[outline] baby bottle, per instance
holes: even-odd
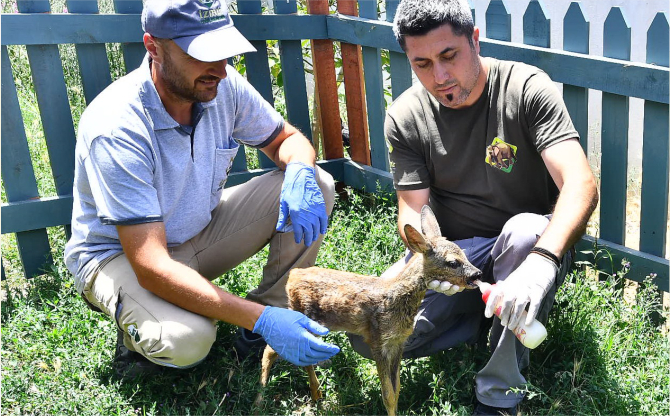
[[[523,311],[520,324],[512,331],[519,341],[526,347],[532,349],[536,348],[547,336],[546,328],[536,319],[529,325],[525,325],[525,323],[527,312]],[[476,282],[482,294],[482,300],[486,303],[494,285],[483,282]],[[496,304],[494,314],[499,317],[500,309]]]

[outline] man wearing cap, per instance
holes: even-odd
[[[72,236],[65,249],[65,262],[75,277],[77,290],[91,307],[112,316],[119,329],[115,365],[119,377],[148,373],[163,367],[186,368],[200,363],[207,355],[216,337],[216,321],[220,320],[239,326],[244,339],[269,343],[282,357],[297,365],[310,365],[330,357],[340,350],[313,335],[324,335],[329,331],[298,312],[288,310],[284,286],[290,268],[313,266],[334,203],[333,177],[315,166],[315,153],[309,141],[283,118],[226,62],[231,56],[256,51],[234,26],[223,1],[148,0],[142,14],[143,40],[148,53],[140,68],[119,79],[102,92],[87,108],[79,123],[73,196]],[[260,285],[243,299],[229,293],[210,282],[269,244],[269,254]],[[233,160],[240,143],[260,149],[281,168],[237,186],[223,189]]]

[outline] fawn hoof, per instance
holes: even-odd
[[[323,397],[322,393],[321,391],[317,389],[318,390],[312,390],[311,393],[311,397],[313,401],[318,401],[322,399]]]
[[[257,409],[260,408],[263,403],[264,399],[264,396],[262,392],[259,392],[257,395],[255,401],[254,399],[253,407]]]

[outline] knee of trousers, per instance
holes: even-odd
[[[496,244],[503,251],[510,247],[514,247],[514,251],[526,253],[530,251],[544,231],[549,223],[549,219],[542,215],[530,213],[522,213],[514,216],[507,221],[503,228]]]
[[[210,319],[200,316],[193,316],[192,318],[181,322],[170,321],[160,323],[160,338],[151,347],[142,351],[149,360],[160,365],[177,368],[187,368],[197,365],[206,358],[216,338],[216,324]]]
[[[328,215],[330,215],[334,206],[335,196],[335,182],[333,178],[329,173],[317,166],[316,171],[317,172],[316,177],[317,182],[322,192],[326,206]]]

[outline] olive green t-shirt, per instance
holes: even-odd
[[[397,190],[430,189],[430,204],[438,219],[444,236],[453,240],[475,237],[493,237],[499,234],[505,222],[515,214],[527,212],[541,214],[550,213],[558,195],[558,191],[540,155],[544,149],[561,141],[578,137],[559,92],[548,76],[537,68],[522,63],[489,59],[489,70],[486,85],[480,98],[470,107],[463,109],[450,109],[441,105],[421,84],[414,85],[399,97],[388,110],[385,125],[395,186]]]

